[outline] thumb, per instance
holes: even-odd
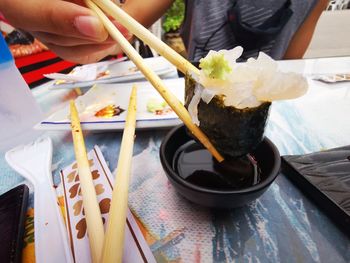
[[[108,34],[103,25],[91,10],[83,6],[70,2],[58,0],[49,0],[51,1],[39,0],[24,1],[22,0],[4,0],[2,4],[0,4],[0,9],[13,26],[29,31],[45,32],[70,37],[92,39],[98,41],[103,41],[107,38]]]

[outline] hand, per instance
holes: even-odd
[[[51,50],[63,59],[82,64],[95,62],[103,58],[108,55],[117,54],[121,52],[120,48],[116,42],[108,37],[108,33],[96,15],[84,5],[84,0],[71,0],[67,1],[59,0],[52,0],[48,1],[42,0],[0,0],[0,10],[8,21],[16,28],[19,28],[29,32],[45,44]],[[123,34],[129,38],[127,29],[115,23],[118,28]]]

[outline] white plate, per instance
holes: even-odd
[[[123,84],[99,84],[92,88],[83,95],[77,98],[75,103],[79,112],[82,128],[86,130],[122,130],[124,126],[131,89],[134,83],[125,83]],[[136,82],[138,88],[137,93],[137,119],[136,128],[152,128],[169,127],[177,125],[181,123],[176,114],[171,111],[163,115],[159,115],[147,111],[147,104],[150,99],[155,99],[160,101],[164,101],[153,86],[148,82]],[[69,105],[65,106],[38,124],[35,128],[43,130],[70,130],[69,109]],[[170,79],[164,80],[164,83],[175,96],[183,103],[184,99],[184,90],[185,82],[182,77],[177,79]],[[112,104],[126,110],[118,116],[107,118],[96,117],[95,113],[105,107]]]
[[[49,89],[68,89],[90,87],[95,84],[106,83],[117,83],[130,81],[141,80],[145,80],[144,75],[140,72],[132,61],[114,62],[110,60],[108,67],[109,74],[92,81],[68,82],[57,84],[55,80],[54,84]],[[144,59],[146,65],[152,68],[155,73],[160,76],[169,75],[176,75],[177,71],[175,67],[165,59],[159,56],[160,57],[148,58]]]

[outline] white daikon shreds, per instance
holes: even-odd
[[[220,95],[225,106],[232,106],[238,109],[257,107],[265,102],[271,102],[275,100],[280,100],[293,99],[304,95],[307,91],[308,86],[307,81],[302,75],[293,72],[287,73],[278,71],[278,63],[264,53],[260,52],[257,59],[251,58],[245,63],[237,63],[236,61],[241,55],[243,51],[243,47],[237,47],[231,50],[210,51],[206,57],[200,60],[200,76],[194,79],[197,83],[195,89],[195,93],[189,105],[189,111],[194,122],[199,124],[198,115],[198,105],[201,99],[208,104],[215,95]]]

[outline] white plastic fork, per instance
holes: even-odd
[[[73,262],[72,254],[69,245],[67,232],[58,206],[56,193],[53,184],[51,169],[52,155],[52,143],[50,138],[41,138],[31,144],[17,147],[7,152],[5,156],[6,160],[11,167],[31,182],[34,186],[34,219],[35,241],[35,254],[36,262],[41,263],[50,263]]]

